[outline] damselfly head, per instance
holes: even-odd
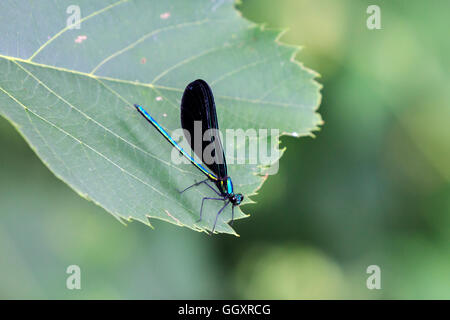
[[[240,194],[233,194],[233,195],[230,199],[231,203],[234,205],[241,205],[239,204],[243,201],[244,197],[243,195],[239,193]]]

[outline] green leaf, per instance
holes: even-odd
[[[179,127],[179,102],[186,83],[201,77],[210,83],[215,94],[220,126],[224,128],[277,128],[281,133],[298,136],[309,135],[322,123],[316,111],[320,100],[320,86],[314,81],[315,73],[304,68],[292,59],[299,48],[278,44],[278,31],[266,30],[243,19],[234,8],[232,1],[161,1],[157,0],[77,1],[81,11],[80,30],[67,27],[69,1],[46,2],[3,0],[0,15],[0,114],[12,123],[51,171],[81,195],[97,203],[121,221],[132,219],[149,224],[149,218],[156,218],[200,231],[210,230],[221,203],[207,203],[203,221],[198,222],[201,197],[211,195],[211,189],[201,187],[180,195],[178,191],[204,177],[189,164],[175,165],[170,161],[171,147],[133,108],[134,102],[143,105],[170,132]],[[228,168],[236,189],[247,197],[256,192],[264,180],[256,164],[232,165]],[[231,210],[226,210],[216,225],[217,232],[236,233],[227,223],[231,217]],[[240,210],[236,210],[237,219],[245,216]]]

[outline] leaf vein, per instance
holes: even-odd
[[[201,20],[174,25],[162,28],[157,29],[150,32],[140,38],[126,47],[122,49],[117,51],[109,56],[103,60],[96,66],[92,70],[89,74],[94,75],[97,70],[104,64],[112,59],[133,48],[140,43],[144,41],[150,37],[161,32],[174,29],[182,29],[182,28],[194,25],[200,25],[204,23],[210,21],[207,19]]]
[[[47,41],[32,54],[28,59],[28,61],[32,61],[41,51],[65,32],[71,29],[69,28],[73,25],[67,25],[66,27],[61,30],[52,37]],[[107,6],[104,8],[94,12],[84,18],[80,19],[80,23],[85,21],[97,15],[107,11],[112,8],[122,3],[130,1],[131,0],[121,0]]]

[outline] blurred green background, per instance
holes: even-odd
[[[255,199],[258,203],[244,208],[252,217],[235,223],[240,238],[222,235],[212,237],[154,220],[155,231],[135,221],[125,227],[100,208],[83,199],[50,173],[9,123],[0,118],[0,298],[78,299],[82,298],[169,299],[259,298],[270,299],[388,299],[450,299],[450,87],[449,1],[434,1],[432,6],[425,1],[375,1],[381,8],[382,30],[367,30],[367,7],[374,1],[296,0],[246,0],[237,6],[244,16],[269,28],[288,28],[281,41],[304,46],[297,59],[321,74],[323,100],[320,109],[326,123],[315,139],[282,137],[282,144],[288,148],[281,160],[279,174],[269,178]],[[66,290],[66,267],[73,264],[81,266],[81,290]],[[368,290],[366,285],[368,265],[378,265],[381,269],[381,290]]]

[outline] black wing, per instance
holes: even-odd
[[[187,86],[184,92],[181,103],[181,124],[183,129],[188,131],[190,135],[188,140],[192,149],[198,157],[219,179],[223,178],[227,176],[227,167],[223,148],[218,131],[218,123],[214,99],[211,88],[205,81],[200,79],[192,82]],[[201,125],[201,137],[194,136],[194,124],[197,120]],[[215,129],[212,135],[208,135],[208,139],[203,141],[204,134],[209,129]],[[196,150],[194,140],[202,141],[201,150]],[[208,149],[204,152],[207,147]]]

